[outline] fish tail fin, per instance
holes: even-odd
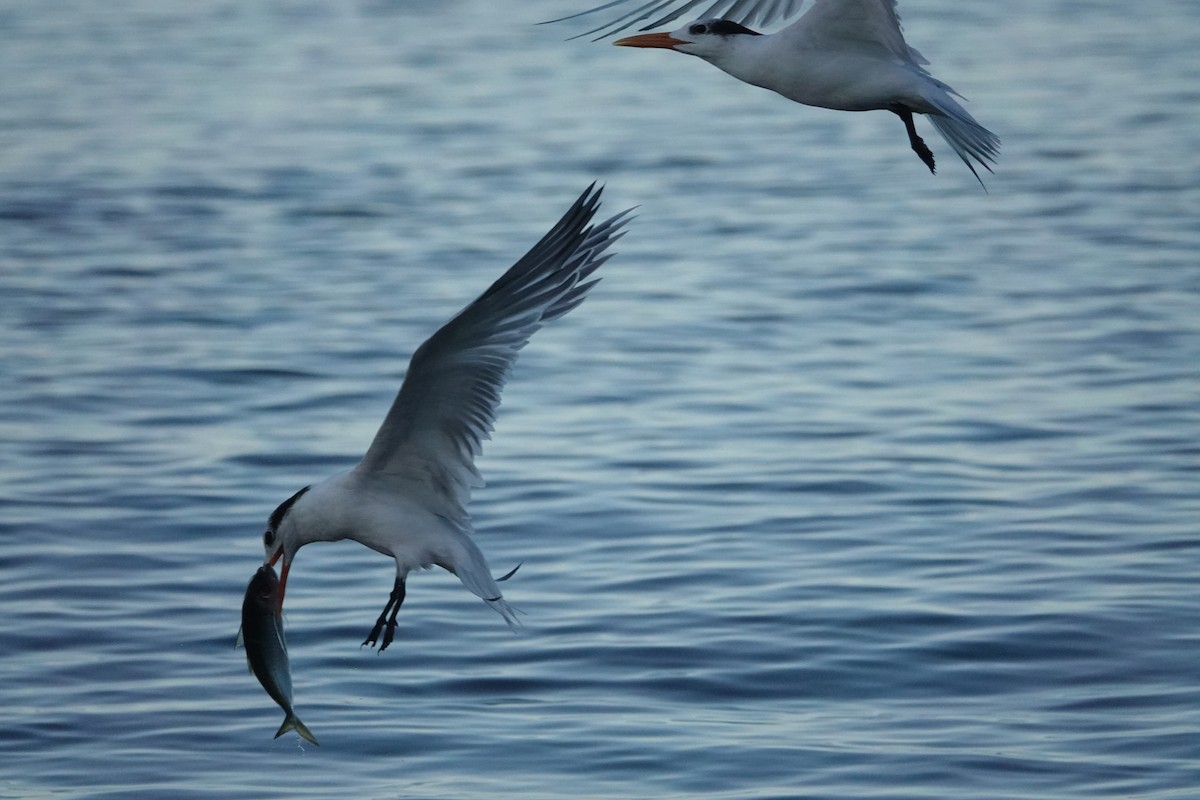
[[[314,745],[319,746],[319,742],[303,722],[296,716],[294,712],[289,712],[281,725],[274,738],[278,738],[288,732],[293,730],[306,740],[310,742]]]

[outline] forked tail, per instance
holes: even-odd
[[[951,98],[947,96],[940,98],[932,98],[931,101],[938,110],[927,114],[928,118],[942,137],[968,167],[983,187],[983,182],[972,163],[972,158],[989,172],[993,172],[990,164],[994,164],[999,154],[1000,139],[995,134],[978,124],[967,111]]]
[[[503,597],[501,592],[482,553],[465,531],[458,531],[457,542],[459,546],[457,556],[452,570],[467,589],[485,601],[489,606],[500,614],[511,629],[517,630],[521,627],[514,610]],[[498,580],[505,580],[515,573],[515,569]]]
[[[522,627],[516,616],[516,611],[500,594],[490,598],[483,598],[488,605],[502,615],[509,627],[515,631]]]
[[[319,744],[315,737],[294,712],[288,712],[281,726],[273,738],[278,738],[288,732],[294,730],[302,737],[314,745],[319,746]]]

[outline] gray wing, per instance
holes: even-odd
[[[875,49],[881,57],[891,56],[910,61],[917,65],[924,65],[929,63],[920,53],[905,42],[895,0],[813,0],[813,5],[794,26],[796,37],[808,37],[825,42],[848,42],[859,48]]]
[[[597,279],[587,280],[609,257],[605,253],[628,220],[628,211],[595,225],[591,222],[599,206],[601,190],[592,184],[538,243],[479,297],[433,334],[415,352],[400,390],[357,471],[378,478],[422,486],[421,494],[432,506],[430,510],[455,521],[466,521],[471,488],[483,485],[474,461],[493,428],[501,393],[520,350],[543,324],[562,316],[580,304]]]
[[[805,0],[612,0],[602,5],[565,17],[547,21],[551,23],[565,21],[613,10],[613,19],[571,38],[578,38],[595,34],[598,40],[645,22],[638,30],[649,30],[663,26],[688,14],[690,18],[719,18],[731,20],[747,26],[755,24],[768,25],[794,16],[804,4]],[[702,7],[702,11],[690,13]]]

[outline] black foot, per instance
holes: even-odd
[[[379,647],[379,653],[384,650],[393,642],[396,626],[396,617],[405,597],[405,583],[403,579],[397,578],[388,601],[368,636],[360,646],[375,646],[382,631],[384,639]]]
[[[376,622],[368,636],[360,646],[360,647],[369,645],[374,647],[379,636],[386,622],[385,616],[381,615],[379,619]]]
[[[393,617],[387,624],[384,631],[384,637],[382,643],[379,648],[379,652],[383,651],[392,643],[397,625],[395,618]]]
[[[920,137],[918,137],[912,144],[912,148],[930,170],[932,174],[936,174],[935,160],[932,152]]]
[[[921,137],[917,134],[911,110],[907,107],[896,103],[890,109],[900,117],[904,123],[913,150],[932,173],[936,175],[936,166],[933,154]]]

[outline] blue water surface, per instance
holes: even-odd
[[[974,3],[904,0],[906,34],[1005,144],[986,194],[923,120],[917,122],[940,160],[933,177],[912,153],[896,117],[801,108],[681,55],[564,39],[579,28],[533,24],[589,5],[586,1],[64,2],[0,4],[0,759],[0,798],[706,798],[1130,798],[1178,800],[1200,796],[1200,370],[1200,7],[1190,0]],[[305,547],[290,574],[287,623],[297,709],[322,746],[272,736],[282,716],[233,649],[243,588],[259,562],[265,516],[293,491],[357,460],[383,417],[413,348],[517,259],[593,179],[606,183],[606,211],[640,208],[587,304],[536,335],[515,369],[472,507],[479,541],[498,573],[523,563],[505,593],[523,613],[519,635],[441,570],[412,577],[396,643],[383,655],[359,647],[392,586],[392,564],[353,542]]]

